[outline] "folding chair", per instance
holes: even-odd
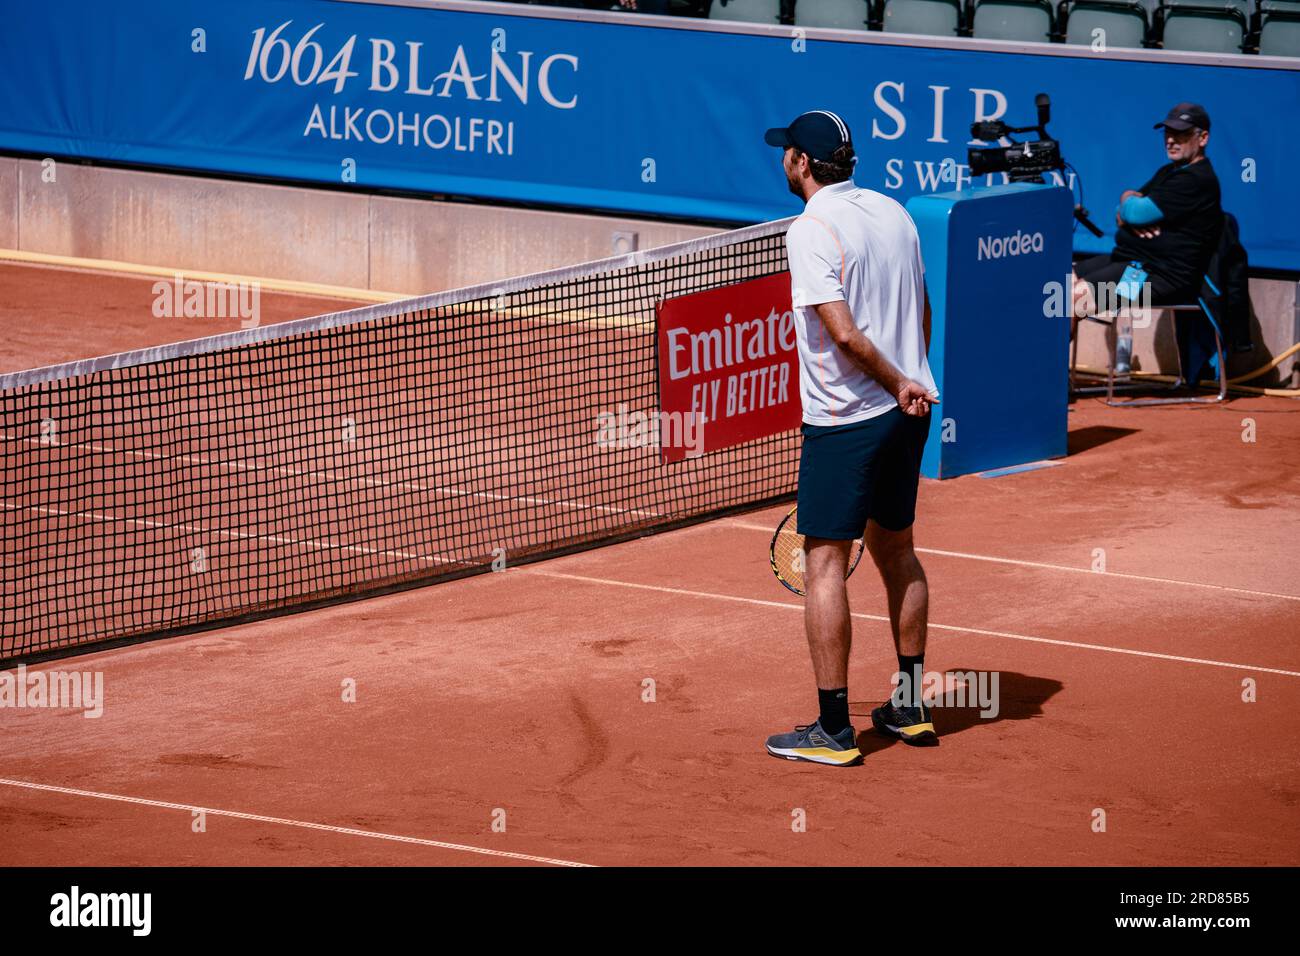
[[[1176,404],[1222,403],[1227,396],[1227,374],[1223,338],[1219,323],[1202,297],[1197,296],[1197,303],[1150,307],[1150,312],[1167,311],[1173,315],[1175,322],[1182,316],[1198,313],[1204,315],[1210,322],[1214,332],[1217,360],[1219,388],[1217,396],[1198,396],[1174,398],[1153,398],[1118,400],[1114,397],[1116,391],[1150,390],[1151,384],[1133,380],[1129,372],[1116,372],[1116,349],[1112,345],[1107,370],[1107,382],[1105,386],[1076,386],[1078,342],[1080,337],[1077,330],[1072,344],[1069,371],[1070,390],[1073,395],[1081,395],[1105,393],[1107,406],[1125,407]],[[1084,318],[1080,320],[1116,328],[1115,346],[1118,345],[1118,318],[1132,318],[1133,311],[1122,308],[1117,312],[1110,312]],[[1175,390],[1187,384],[1183,364],[1183,347],[1175,335],[1180,374],[1168,389]],[[1217,292],[1207,276],[1205,282]]]

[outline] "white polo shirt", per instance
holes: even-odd
[[[926,356],[923,325],[924,272],[916,228],[903,206],[883,194],[857,187],[851,180],[820,188],[807,203],[804,214],[789,227],[786,242],[795,311],[804,423],[815,425],[847,424],[875,417],[897,407],[896,398],[852,362],[830,337],[812,305],[845,300],[858,329],[906,376],[920,383],[939,397]]]

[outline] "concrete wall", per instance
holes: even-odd
[[[47,253],[418,294],[494,280],[613,255],[615,232],[637,232],[639,249],[709,234],[717,229],[619,218],[388,197],[58,163],[55,183],[42,181],[40,161],[0,158],[0,207],[15,206],[22,232],[6,232],[6,213],[0,208],[0,246]]]
[[[366,287],[368,278],[367,203],[366,195],[313,191],[58,163],[55,183],[42,181],[40,162],[26,159],[20,163],[21,241],[23,250],[203,270]]]
[[[1274,281],[1252,280],[1250,285],[1252,305],[1252,339],[1257,344],[1253,352],[1232,357],[1228,365],[1230,375],[1243,374],[1261,366],[1300,340],[1300,283],[1292,281]],[[1250,384],[1277,385],[1281,387],[1300,387],[1300,356],[1292,356],[1270,375]]]
[[[18,160],[7,157],[0,157],[0,248],[19,248],[18,214],[19,204],[18,175]]]
[[[437,203],[422,200],[375,197],[370,206],[372,269],[371,288],[431,291],[458,287],[606,257],[632,249],[615,247],[615,233],[636,233],[638,248],[645,249],[713,233],[718,229],[648,221],[500,207]]]

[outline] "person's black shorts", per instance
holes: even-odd
[[[930,425],[930,417],[908,416],[898,408],[861,422],[834,426],[803,425],[798,487],[798,531],[806,536],[837,540],[852,540],[862,536],[869,518],[888,531],[901,531],[913,525],[922,456]]]
[[[1075,275],[1092,287],[1095,302],[1097,302],[1097,283],[1113,284],[1118,282],[1132,260],[1113,252],[1090,257],[1075,264],[1074,269]],[[1155,273],[1150,273],[1148,277],[1151,293],[1151,306],[1194,303],[1200,290],[1177,284]]]

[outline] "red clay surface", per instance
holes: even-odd
[[[890,864],[1294,865],[1300,863],[1300,584],[1300,405],[1281,399],[1242,399],[1220,408],[1110,409],[1089,400],[1071,408],[1071,456],[1055,467],[1008,476],[923,482],[916,535],[932,586],[928,669],[999,672],[999,715],[985,720],[973,709],[936,709],[941,747],[916,750],[873,737],[867,715],[895,669],[879,583],[865,564],[849,582],[856,623],[850,694],[867,759],[850,770],[789,763],[763,753],[764,736],[813,719],[816,702],[797,600],[771,578],[765,551],[781,507],[538,564],[367,601],[40,665],[40,670],[102,671],[107,702],[98,720],[70,710],[0,708],[0,864],[374,864],[503,865],[531,862],[477,851],[604,865]],[[193,832],[193,808],[207,808],[206,832]],[[1256,442],[1242,442],[1244,418],[1254,419]],[[1243,702],[1243,680],[1254,680],[1256,703]],[[356,702],[343,702],[343,682],[355,680]],[[1092,830],[1096,809],[1106,812],[1106,832]],[[796,810],[806,817],[806,833],[791,830]],[[645,680],[654,680],[655,702],[643,701]]]
[[[0,373],[4,373],[235,331],[241,327],[239,318],[160,318],[153,315],[154,285],[157,279],[0,262],[0,327],[6,331],[0,342]],[[321,297],[263,292],[260,298],[260,323],[268,324],[358,307],[365,303]]]

